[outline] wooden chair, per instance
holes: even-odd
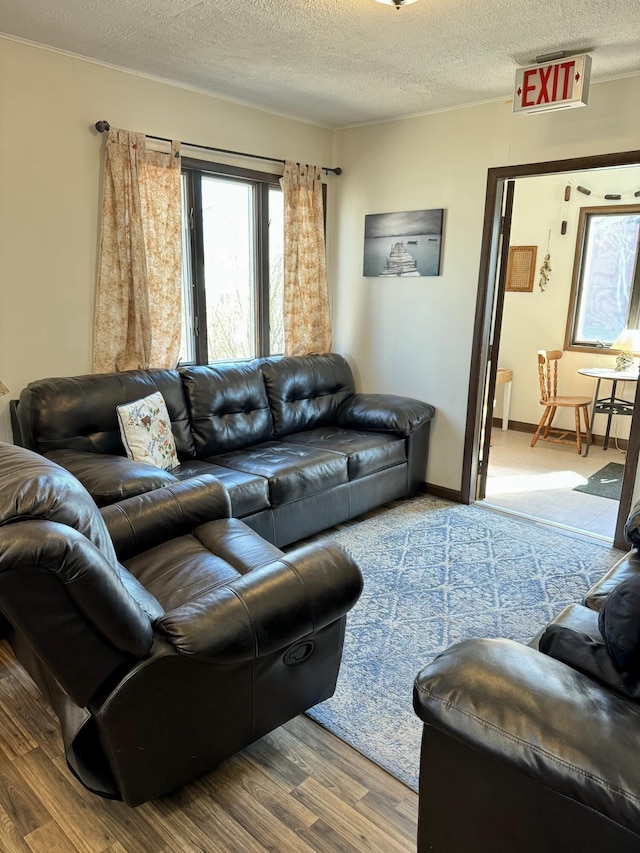
[[[539,438],[556,443],[571,444],[575,443],[579,455],[582,451],[582,441],[587,439],[589,432],[589,420],[588,407],[592,401],[590,397],[574,396],[558,396],[557,392],[558,382],[558,362],[562,356],[562,350],[539,350],[538,355],[538,367],[541,397],[540,402],[545,408],[539,424],[531,442],[531,447],[535,446]],[[575,438],[572,431],[552,428],[552,423],[558,408],[573,408],[575,415]],[[585,431],[584,436],[581,431],[580,416],[581,410],[583,412]]]

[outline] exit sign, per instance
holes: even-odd
[[[591,57],[586,53],[518,69],[516,73],[513,112],[535,113],[582,106],[586,106],[587,102],[591,67]]]

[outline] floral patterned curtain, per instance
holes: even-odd
[[[107,142],[103,186],[102,226],[94,330],[94,372],[108,372],[147,367],[175,367],[179,353],[182,311],[181,258],[181,167],[179,143],[172,143],[171,155],[147,151],[145,135],[111,128]]]
[[[281,181],[284,197],[284,323],[285,355],[297,355],[313,352],[325,352],[331,349],[332,338],[328,294],[325,253],[321,168],[302,165],[287,161]]]

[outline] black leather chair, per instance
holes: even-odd
[[[299,548],[286,555],[231,515],[227,492],[214,476],[206,474],[116,502],[100,511],[83,486],[64,468],[26,449],[0,443],[0,610],[6,639],[59,717],[69,766],[88,789],[135,805],[160,795],[212,769],[220,761],[333,693],[341,659],[346,614],[361,593],[361,572],[341,547],[327,544]]]
[[[568,606],[527,646],[503,639],[472,639],[452,646],[419,673],[414,686],[414,708],[424,724],[420,768],[418,850],[451,853],[639,853],[640,842],[640,673],[620,673],[612,664],[609,653],[612,641],[638,657],[640,634],[640,507],[637,503],[627,523],[626,537],[635,546],[586,594],[585,603]],[[623,585],[634,584],[633,597],[623,595]],[[599,619],[599,609],[608,617]]]
[[[415,686],[415,709],[424,723],[420,770],[418,852],[439,851],[443,853],[578,853],[637,853],[640,849],[640,709],[570,667],[533,649],[507,640],[470,640],[451,648],[422,671]]]

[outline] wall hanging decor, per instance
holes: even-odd
[[[533,289],[533,283],[537,251],[537,246],[510,246],[509,251],[505,291],[514,292],[531,292]]]
[[[550,278],[551,269],[550,260],[550,255],[548,252],[544,257],[544,261],[540,268],[540,272],[539,287],[541,291],[545,291]]]
[[[363,276],[368,277],[415,277],[440,275],[443,222],[444,209],[431,209],[390,213],[365,215],[364,252]]]
[[[540,290],[544,292],[549,282],[550,276],[552,270],[550,262],[550,245],[551,229],[549,229],[546,251],[543,262],[540,268],[540,278],[538,284]]]

